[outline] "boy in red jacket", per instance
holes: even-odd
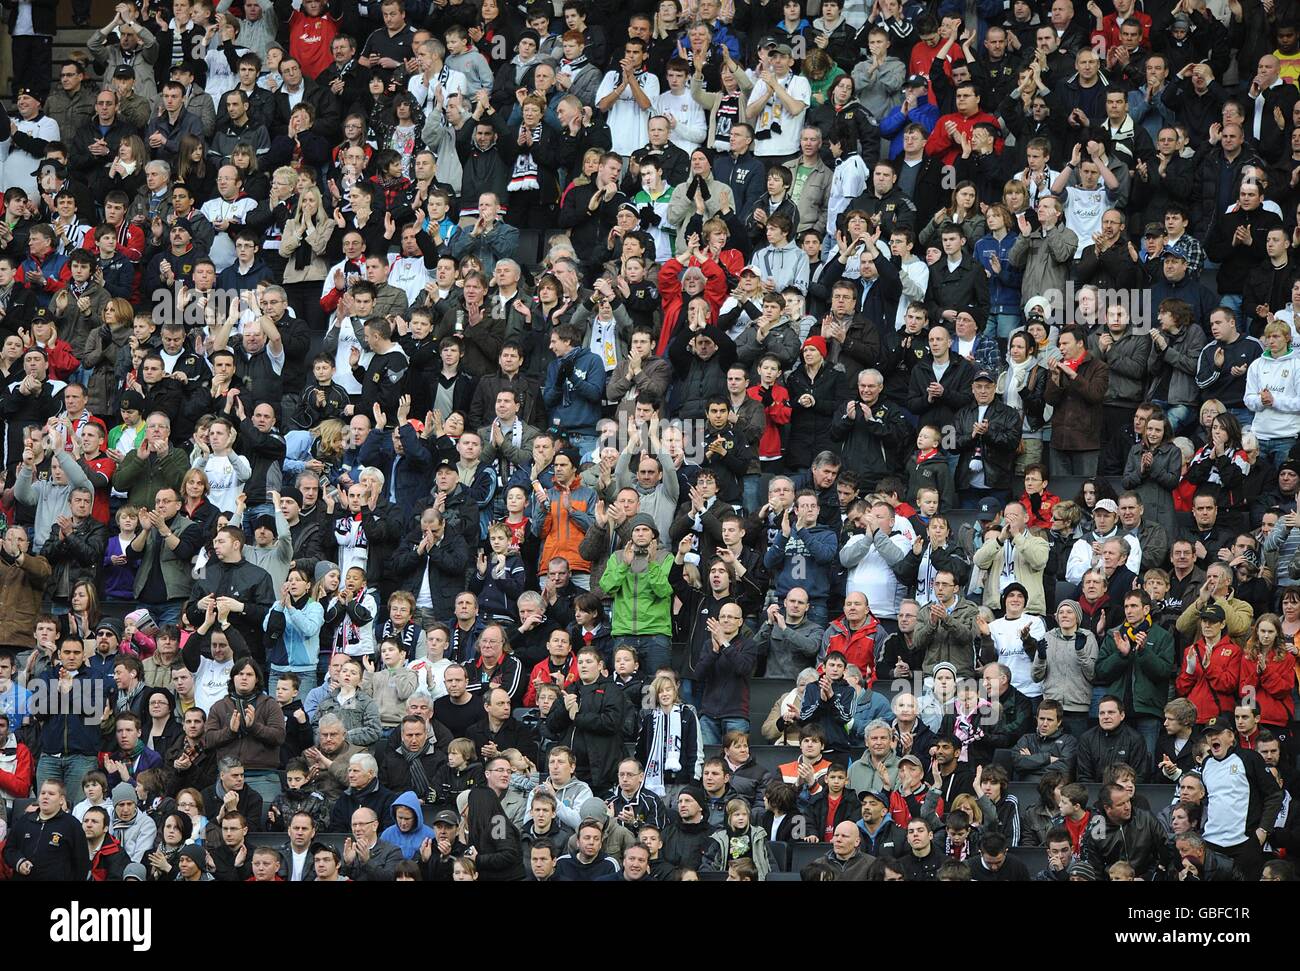
[[[1027,526],[1045,529],[1051,529],[1051,513],[1054,506],[1060,501],[1059,497],[1047,491],[1048,475],[1046,467],[1040,464],[1027,465],[1024,471],[1024,491],[1019,501],[1029,512]]]
[[[31,793],[34,775],[34,762],[30,751],[26,745],[18,740],[11,730],[11,716],[6,713],[0,713],[0,801],[7,805],[14,799],[28,798]]]
[[[762,356],[758,364],[759,382],[748,389],[747,395],[764,406],[765,426],[757,447],[761,471],[767,472],[780,471],[783,452],[781,428],[789,424],[791,416],[791,409],[788,390],[777,382],[781,369],[780,361],[773,355]]]
[[[562,690],[576,681],[578,676],[575,659],[572,653],[570,636],[567,630],[557,629],[551,633],[547,643],[548,658],[535,665],[529,676],[529,685],[523,699],[523,707],[534,707],[537,703],[537,688],[543,684],[555,684]]]
[[[1225,632],[1226,614],[1221,605],[1212,601],[1205,604],[1199,613],[1200,639],[1186,649],[1183,665],[1176,682],[1177,694],[1188,698],[1197,708],[1197,724],[1203,724],[1219,714],[1231,715],[1240,699],[1242,649],[1230,639]]]

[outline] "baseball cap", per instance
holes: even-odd
[[[435,468],[435,473],[447,468],[458,472],[457,464],[449,458],[443,457],[437,464]]]
[[[1210,601],[1205,604],[1199,612],[1199,619],[1222,623],[1226,621],[1226,613],[1222,605],[1214,601]]]
[[[917,756],[910,754],[902,756],[899,760],[899,765],[906,763],[912,764],[920,768],[924,768],[921,761]]]
[[[770,40],[764,45],[769,51],[782,54],[786,56],[793,56],[793,52],[790,44],[782,41]]]
[[[1161,252],[1161,258],[1167,258],[1174,257],[1188,262],[1189,258],[1186,244],[1180,240],[1171,244],[1167,243],[1163,248]]]
[[[858,792],[858,797],[861,802],[871,799],[876,801],[887,808],[889,805],[889,798],[884,792],[865,790]],[[914,758],[912,755],[907,758]]]
[[[1190,19],[1181,14],[1174,17],[1172,21],[1171,28],[1173,30],[1190,30]]]
[[[929,87],[929,78],[922,74],[913,74],[906,79],[903,87]]]
[[[134,67],[128,64],[120,64],[113,70],[113,79],[133,79],[137,76]]]
[[[1117,506],[1114,500],[1108,499],[1100,499],[1094,506],[1093,511],[1105,511],[1113,514],[1117,514]]]
[[[996,379],[986,370],[981,370],[973,378],[972,383],[984,382],[996,384]]]
[[[1164,235],[1164,229],[1162,224],[1156,222],[1146,223],[1143,236],[1147,238],[1159,237]]]
[[[1215,733],[1225,731],[1229,731],[1236,732],[1236,727],[1232,716],[1225,714],[1218,714],[1207,721],[1203,730],[1203,734]]]
[[[437,812],[434,816],[432,822],[434,824],[442,823],[453,826],[459,826],[460,822],[460,817],[454,810],[448,809],[444,809]]]

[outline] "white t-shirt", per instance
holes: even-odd
[[[1100,230],[1103,213],[1110,207],[1110,197],[1107,189],[1102,185],[1094,190],[1087,190],[1077,186],[1068,186],[1065,211],[1066,226],[1077,234],[1078,240],[1075,257],[1079,258],[1086,247],[1092,244],[1094,234]]]
[[[642,110],[635,100],[630,85],[621,91],[617,100],[606,115],[611,134],[612,150],[621,155],[628,155],[647,143],[647,125],[651,112],[649,108]],[[653,106],[660,93],[659,80],[655,75],[647,71],[640,75],[638,79],[642,91]],[[622,76],[620,71],[607,71],[596,94],[597,102],[611,94],[621,84]]]
[[[217,662],[208,657],[201,657],[198,671],[194,673],[195,693],[195,706],[208,713],[211,709],[212,705],[226,697],[229,692],[229,678],[234,662],[233,658],[224,662]]]
[[[1011,685],[1027,697],[1037,698],[1043,695],[1043,685],[1032,678],[1032,661],[1026,652],[1021,637],[1021,632],[1028,623],[1031,636],[1036,639],[1045,638],[1046,632],[1044,623],[1041,617],[1026,614],[1014,620],[1002,618],[989,623],[990,632],[999,656],[998,661],[1011,670]]]
[[[799,151],[801,131],[808,107],[812,101],[811,87],[807,79],[791,72],[777,82],[784,87],[791,98],[804,105],[804,110],[794,117],[789,114],[783,101],[770,91],[766,82],[757,80],[746,107],[765,103],[764,109],[753,122],[756,134],[754,153],[758,158],[789,155]],[[771,132],[770,137],[760,137],[761,132]],[[779,133],[772,128],[774,122],[780,127]]]

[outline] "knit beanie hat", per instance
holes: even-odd
[[[932,669],[931,676],[934,677],[942,670],[946,670],[952,674],[955,679],[958,675],[956,667],[950,662],[938,662]]]
[[[1059,602],[1057,606],[1057,614],[1063,608],[1068,608],[1073,610],[1076,618],[1076,626],[1082,622],[1084,615],[1080,604],[1075,600],[1067,599]]]
[[[630,530],[640,526],[646,526],[652,530],[656,538],[659,538],[659,529],[654,518],[647,513],[638,513],[631,518],[628,523]]]
[[[680,791],[679,795],[685,795],[689,797],[699,805],[701,809],[707,812],[709,804],[709,799],[706,791],[701,786],[693,785],[687,785]]]
[[[134,787],[130,784],[126,782],[122,782],[113,787],[111,794],[113,805],[124,802],[137,803],[139,800]]]
[[[335,570],[339,570],[338,564],[327,560],[321,560],[316,563],[314,574],[314,581],[317,583],[321,582],[328,573]]]
[[[179,856],[186,857],[192,860],[201,872],[206,872],[207,868],[205,851],[203,847],[195,844],[187,844],[180,849]]]

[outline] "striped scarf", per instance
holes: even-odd
[[[508,187],[508,192],[519,192],[536,190],[540,189],[539,166],[533,155],[533,147],[539,143],[543,127],[540,123],[531,130],[533,142],[526,150],[522,150],[516,158],[511,178]]]

